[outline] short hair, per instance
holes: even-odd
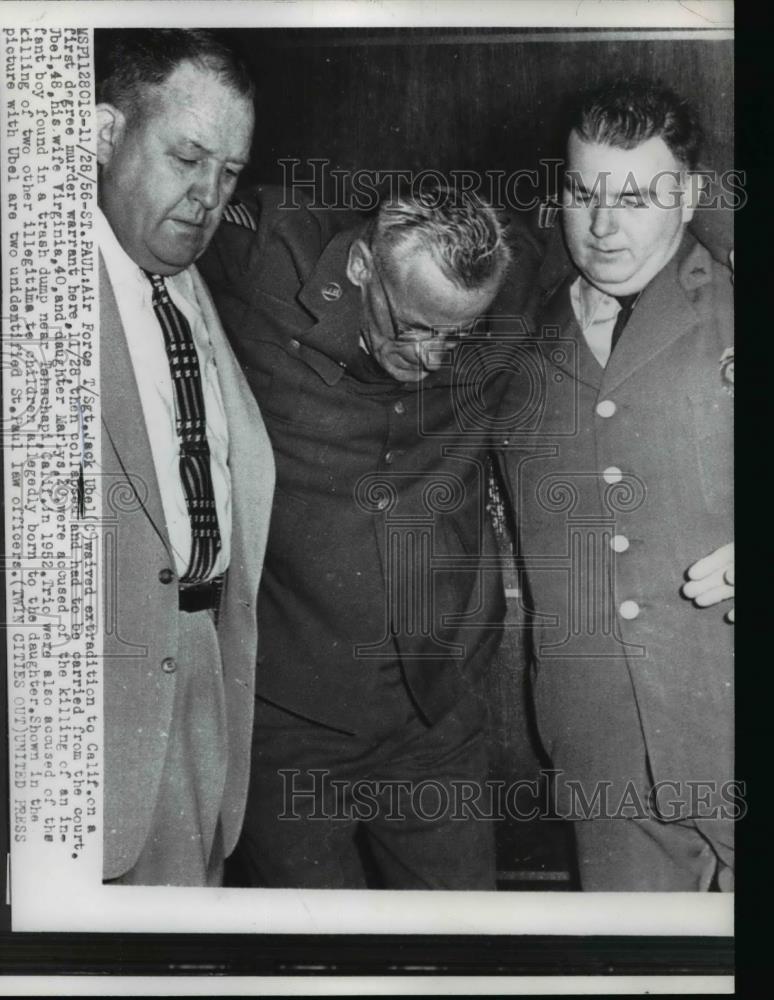
[[[377,262],[389,270],[393,250],[411,240],[432,254],[446,277],[461,288],[477,289],[501,278],[511,258],[510,250],[505,241],[503,227],[493,208],[471,192],[458,190],[434,181],[420,185],[400,185],[397,192],[383,198],[371,223],[371,247]]]
[[[582,95],[571,114],[569,128],[576,131],[585,141],[603,144],[629,150],[654,137],[660,137],[679,161],[689,169],[694,169],[697,164],[703,136],[696,112],[689,102],[679,97],[675,92],[658,81],[637,77],[612,80]]]
[[[143,108],[147,87],[162,84],[181,63],[188,61],[217,75],[221,82],[249,100],[254,98],[254,84],[246,66],[233,50],[221,41],[214,32],[202,29],[109,29],[95,32],[96,103],[109,103],[120,109],[131,123]]]

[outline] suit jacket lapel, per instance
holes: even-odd
[[[102,458],[103,470],[116,474],[124,474],[139,503],[172,557],[158,483],[138,388],[118,308],[104,261],[100,258],[100,317],[101,339],[100,371],[102,410],[102,420],[106,430]],[[105,453],[106,449],[114,450],[114,456]]]

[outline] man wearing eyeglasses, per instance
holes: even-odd
[[[202,265],[230,339],[264,414],[277,458],[278,484],[258,609],[260,635],[251,788],[240,852],[251,885],[282,887],[494,889],[493,825],[459,800],[481,794],[487,771],[479,679],[499,642],[504,600],[495,549],[485,503],[487,429],[461,412],[494,385],[476,324],[497,293],[510,256],[493,211],[473,197],[438,188],[392,194],[371,219],[341,230],[342,214],[279,207],[280,193],[264,190],[226,217]]]

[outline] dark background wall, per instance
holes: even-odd
[[[702,37],[668,39],[642,33],[622,41],[620,34],[549,32],[385,30],[305,30],[262,30],[234,32],[231,38],[251,64],[258,85],[256,138],[249,178],[271,183],[283,180],[279,158],[328,158],[335,169],[409,170],[438,169],[512,170],[533,167],[542,156],[561,155],[560,114],[568,96],[611,75],[635,73],[658,77],[696,104],[708,136],[705,160],[715,170],[733,167],[733,42]]]

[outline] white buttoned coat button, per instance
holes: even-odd
[[[596,411],[597,415],[603,418],[607,418],[611,417],[615,414],[617,407],[615,403],[611,400],[607,399],[599,402],[596,407]]]
[[[169,674],[174,673],[177,669],[177,664],[175,659],[171,657],[165,657],[161,662],[161,667],[162,671]]]
[[[604,470],[602,474],[604,481],[610,485],[618,483],[622,480],[623,476],[621,469],[615,466],[611,466]]]
[[[632,620],[637,618],[640,613],[640,607],[636,601],[631,600],[627,600],[622,602],[619,608],[619,613],[622,618],[626,620]]]
[[[610,544],[612,549],[617,553],[623,553],[629,548],[630,544],[629,540],[623,535],[614,535],[611,539]]]

